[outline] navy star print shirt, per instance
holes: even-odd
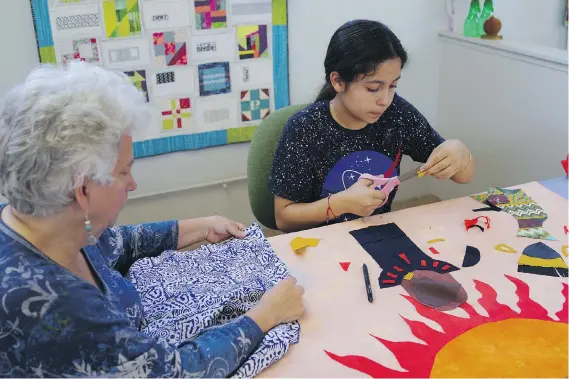
[[[391,177],[400,175],[401,155],[407,155],[417,162],[425,163],[435,148],[445,140],[431,126],[424,116],[413,106],[403,98],[395,94],[392,104],[378,121],[359,130],[351,130],[344,128],[331,117],[329,101],[325,101],[314,103],[292,117],[285,126],[275,153],[269,184],[272,193],[280,197],[299,203],[310,203],[346,189],[358,181],[360,175],[366,173]],[[374,214],[389,212],[397,190],[395,188],[384,206],[378,208]],[[338,221],[347,221],[359,217],[349,214],[338,216]]]

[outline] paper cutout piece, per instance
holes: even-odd
[[[387,288],[400,285],[404,277],[407,273],[419,270],[428,270],[443,273],[449,273],[460,269],[444,261],[439,261],[435,260],[420,250],[418,246],[413,243],[397,225],[393,223],[379,225],[352,231],[350,233],[374,259],[379,265],[383,269],[379,278],[379,282],[380,288]]]
[[[450,275],[429,271],[413,271],[413,277],[409,280],[403,280],[402,286],[412,297],[422,304],[441,311],[445,311],[454,309],[465,303],[468,297],[466,292],[462,286]]]
[[[249,121],[257,121],[262,120],[268,116],[270,112],[270,94],[269,89],[265,88],[263,89],[259,89],[243,91],[241,93],[241,113],[242,121],[246,122]]]
[[[495,246],[495,248],[498,252],[499,251],[506,253],[517,253],[517,250],[516,250],[508,245],[504,244],[499,244]]]
[[[153,33],[153,45],[155,61],[158,65],[165,66],[187,65],[188,61],[187,47],[185,31],[181,29],[174,31],[157,32]]]
[[[268,57],[268,42],[267,25],[242,25],[237,27],[239,57],[241,60],[246,59],[251,59],[255,58]]]
[[[560,255],[553,249],[541,242],[538,242],[525,248],[518,262],[518,272],[549,276],[558,277],[568,277],[568,266]]]
[[[470,267],[474,266],[479,263],[481,257],[479,249],[476,248],[471,246],[467,246],[463,262],[462,267]]]
[[[562,245],[562,254],[566,257],[568,257],[569,255],[568,250],[569,246],[568,245],[564,245],[563,247]]]
[[[144,70],[138,70],[134,71],[128,71],[124,72],[129,78],[133,84],[138,90],[142,92],[147,102],[149,102],[148,91],[147,86],[146,75],[146,71]]]
[[[103,0],[103,7],[105,26],[105,33],[108,38],[128,37],[141,35],[141,24],[138,0]]]
[[[192,117],[191,108],[191,103],[189,98],[182,98],[178,99],[165,100],[162,112],[162,131],[171,131],[179,129],[187,129],[191,128]]]
[[[227,27],[227,4],[226,0],[195,0],[195,24],[196,30],[205,30],[225,28]]]
[[[482,203],[488,202],[501,209],[505,212],[515,217],[518,222],[518,230],[516,236],[521,237],[549,240],[556,240],[543,228],[543,224],[548,217],[547,213],[524,192],[521,189],[515,190],[502,189],[497,187],[492,187],[486,193],[472,196],[472,198]]]
[[[230,69],[228,62],[217,62],[213,63],[202,64],[198,65],[198,71],[200,92],[200,96],[209,96],[219,94],[227,93],[231,92]]]
[[[569,158],[569,153],[566,158],[567,159],[562,160],[561,163],[567,175],[569,175],[568,169],[569,170],[568,166]]]
[[[343,270],[347,272],[350,266],[351,262],[339,262],[339,263]]]
[[[439,242],[443,242],[446,240],[443,238],[436,238],[438,239],[433,239],[426,242],[429,244],[431,244]]]
[[[468,220],[464,220],[465,227],[467,231],[472,228],[474,227],[478,227],[479,228],[484,232],[484,228],[480,225],[478,225],[479,219],[483,219],[483,221],[486,226],[486,228],[490,229],[490,221],[489,217],[485,216],[479,216],[479,217],[472,219]]]
[[[429,249],[431,252],[432,253],[436,255],[437,255],[441,254],[433,247],[429,247]]]
[[[317,239],[311,238],[295,237],[290,243],[290,245],[294,252],[298,255],[300,255],[304,253],[306,248],[309,247],[314,247],[318,246],[319,242],[319,240]]]

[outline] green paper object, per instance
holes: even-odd
[[[464,36],[469,37],[479,38],[481,36],[480,29],[479,25],[481,12],[480,5],[480,0],[471,0],[470,9],[464,24]]]
[[[479,26],[479,35],[481,36],[486,34],[484,30],[484,23],[493,15],[494,11],[494,9],[493,0],[485,0],[483,9],[480,17]]]

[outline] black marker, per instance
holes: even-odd
[[[366,264],[363,264],[363,271],[366,288],[369,303],[373,302],[373,296],[371,288],[371,285],[369,277],[368,269]]]

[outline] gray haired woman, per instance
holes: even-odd
[[[146,124],[147,106],[143,97],[124,75],[82,63],[73,63],[65,67],[42,66],[33,70],[25,82],[8,93],[0,107],[0,192],[9,202],[0,206],[0,377],[110,375],[175,377],[182,376],[227,376],[238,367],[262,339],[265,332],[280,323],[296,320],[303,313],[302,290],[293,278],[282,281],[265,294],[257,306],[236,322],[204,332],[197,339],[174,346],[140,333],[143,316],[140,299],[133,285],[122,276],[137,259],[158,255],[166,249],[180,249],[199,241],[219,242],[233,236],[243,237],[243,225],[218,217],[112,227],[130,192],[137,188],[131,172],[133,162],[132,131]]]

